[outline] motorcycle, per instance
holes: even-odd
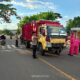
[[[5,45],[6,43],[7,42],[3,39],[1,39],[0,42],[1,45]]]
[[[1,35],[0,38],[0,45],[5,45],[6,43],[6,37],[3,35]]]

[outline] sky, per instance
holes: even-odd
[[[17,10],[17,14],[22,18],[25,16],[30,16],[34,14],[41,13],[39,12],[53,11],[61,14],[62,18],[58,20],[65,26],[66,24],[66,23],[69,19],[73,19],[75,17],[80,16],[80,6],[79,8],[80,4],[80,0],[13,0],[10,2],[5,2],[2,0],[0,0],[0,3],[7,4],[13,4],[13,8],[14,6]],[[17,23],[20,21],[18,20],[14,17],[12,17],[12,23],[6,23],[0,24],[0,29],[17,29]]]

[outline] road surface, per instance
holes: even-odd
[[[37,52],[37,57],[38,57],[37,59],[33,59],[32,56],[32,50],[30,49],[26,49],[24,45],[19,44],[19,48],[15,47],[15,42],[12,38],[12,40],[8,39],[6,41],[6,45],[4,46],[0,46],[0,80],[80,80],[80,54],[77,56],[72,56],[72,57],[67,55],[68,53],[68,48],[64,49],[61,54],[62,55],[58,56],[46,53],[48,54],[45,56],[41,56],[39,52]]]

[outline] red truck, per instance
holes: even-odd
[[[38,21],[35,21],[37,22],[33,21],[30,23],[26,23],[22,28],[22,37],[23,43],[27,46],[25,47],[30,48],[31,44],[30,45],[31,42],[32,32],[36,32],[36,34],[38,38],[38,46],[37,44],[38,48],[38,49],[41,53],[43,56],[45,53],[45,51],[52,51],[50,52],[55,53],[59,55],[60,55],[60,51],[61,52],[63,48],[65,43],[66,43],[66,40],[67,34],[63,26],[58,22],[56,22],[48,20],[42,20]],[[44,30],[44,34],[43,36],[43,32]]]

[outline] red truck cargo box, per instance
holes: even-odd
[[[32,27],[30,23],[26,24],[25,24],[22,29],[22,35],[24,40],[31,41],[32,31]]]
[[[48,27],[48,25],[51,26],[62,27],[60,26],[64,27],[58,22],[55,22],[47,20],[41,20],[36,22],[34,21],[30,23],[25,24],[22,28],[22,35],[23,39],[27,41],[31,41],[32,33],[34,30],[36,33],[37,34],[38,27],[41,25],[46,24]]]
[[[42,24],[50,25],[58,27],[61,25],[62,26],[59,22],[57,22],[46,20],[41,20],[36,23],[39,24],[39,25]]]

